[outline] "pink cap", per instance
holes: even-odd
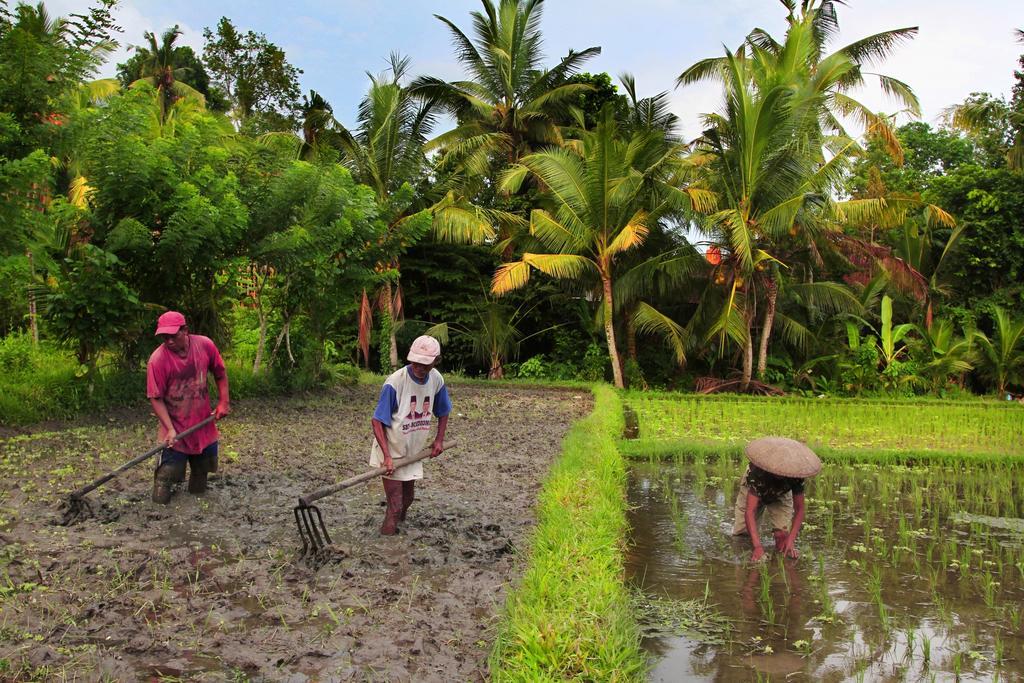
[[[174,311],[167,311],[158,318],[158,323],[155,335],[169,334],[172,335],[177,333],[179,328],[186,325],[185,317],[181,313]]]
[[[424,335],[414,339],[407,356],[408,361],[419,363],[427,365],[434,363],[441,352],[440,343],[434,338],[430,336]]]

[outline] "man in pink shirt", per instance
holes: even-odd
[[[211,423],[179,440],[177,434],[200,422],[211,414],[207,376],[212,373],[218,389],[219,401],[212,413],[217,421],[230,412],[228,380],[223,360],[213,341],[204,336],[189,333],[185,318],[180,312],[168,311],[159,317],[156,332],[162,343],[151,355],[147,364],[147,395],[159,422],[159,439],[167,445],[159,459],[154,478],[153,501],[162,505],[169,502],[174,484],[184,479],[187,462],[189,471],[188,492],[196,494],[206,491],[208,473],[216,471],[218,440],[219,435],[215,424]]]

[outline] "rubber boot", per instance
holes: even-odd
[[[399,521],[404,522],[406,518],[407,511],[414,501],[415,493],[415,480],[402,481],[402,505],[401,512],[399,516]]]
[[[207,481],[209,462],[208,457],[201,454],[189,457],[189,471],[188,492],[191,494],[203,494],[207,489]]]
[[[173,490],[175,484],[184,479],[185,469],[185,461],[171,463],[162,463],[157,469],[154,475],[154,484],[152,496],[152,502],[165,505],[169,503]]]
[[[385,518],[380,530],[381,535],[393,535],[397,533],[397,524],[402,512],[403,482],[384,478],[383,482],[387,503]]]

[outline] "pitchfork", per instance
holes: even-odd
[[[334,493],[385,474],[386,470],[383,466],[352,477],[299,498],[299,503],[293,510],[299,533],[303,546],[299,556],[301,557],[311,550],[316,553],[332,543],[319,508],[312,503]],[[393,464],[395,469],[420,461],[430,456],[433,447],[429,446],[412,456],[394,459]],[[458,444],[454,441],[447,441],[444,450],[454,447]]]
[[[62,502],[61,507],[64,511],[62,525],[68,526],[86,517],[91,516],[92,510],[85,495],[114,478],[121,473],[141,463],[167,448],[166,444],[161,444],[125,463],[109,473],[69,494]],[[211,415],[200,422],[178,433],[175,438],[176,442],[198,430],[211,422],[215,419],[215,415]]]

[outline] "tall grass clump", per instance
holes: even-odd
[[[612,388],[596,385],[594,413],[574,425],[564,441],[562,454],[552,467],[538,499],[538,523],[528,548],[523,578],[508,597],[489,663],[493,681],[559,681],[570,680],[639,681],[645,678],[646,663],[624,581],[623,539],[626,527],[625,464],[614,443],[624,428],[622,405]]]
[[[83,376],[81,367],[67,351],[46,341],[35,345],[27,334],[15,334],[0,339],[0,424],[7,426],[32,423],[44,420],[69,418],[87,409],[96,409],[129,403],[141,395],[144,400],[145,378],[144,372],[127,370],[109,366],[101,369],[91,377]]]
[[[87,375],[68,350],[47,341],[34,344],[27,334],[16,334],[0,338],[0,426],[24,425],[52,419],[70,419],[84,413],[94,413],[115,406],[148,406],[146,395],[146,376],[144,367],[122,368],[110,358],[105,358],[95,373]],[[360,382],[360,371],[353,366],[345,364],[327,364],[321,376],[314,381],[305,379],[297,372],[270,370],[259,373],[252,372],[251,364],[241,359],[227,358],[226,363],[232,400],[281,394],[342,384],[348,385]],[[210,378],[211,399],[216,399],[215,382]]]

